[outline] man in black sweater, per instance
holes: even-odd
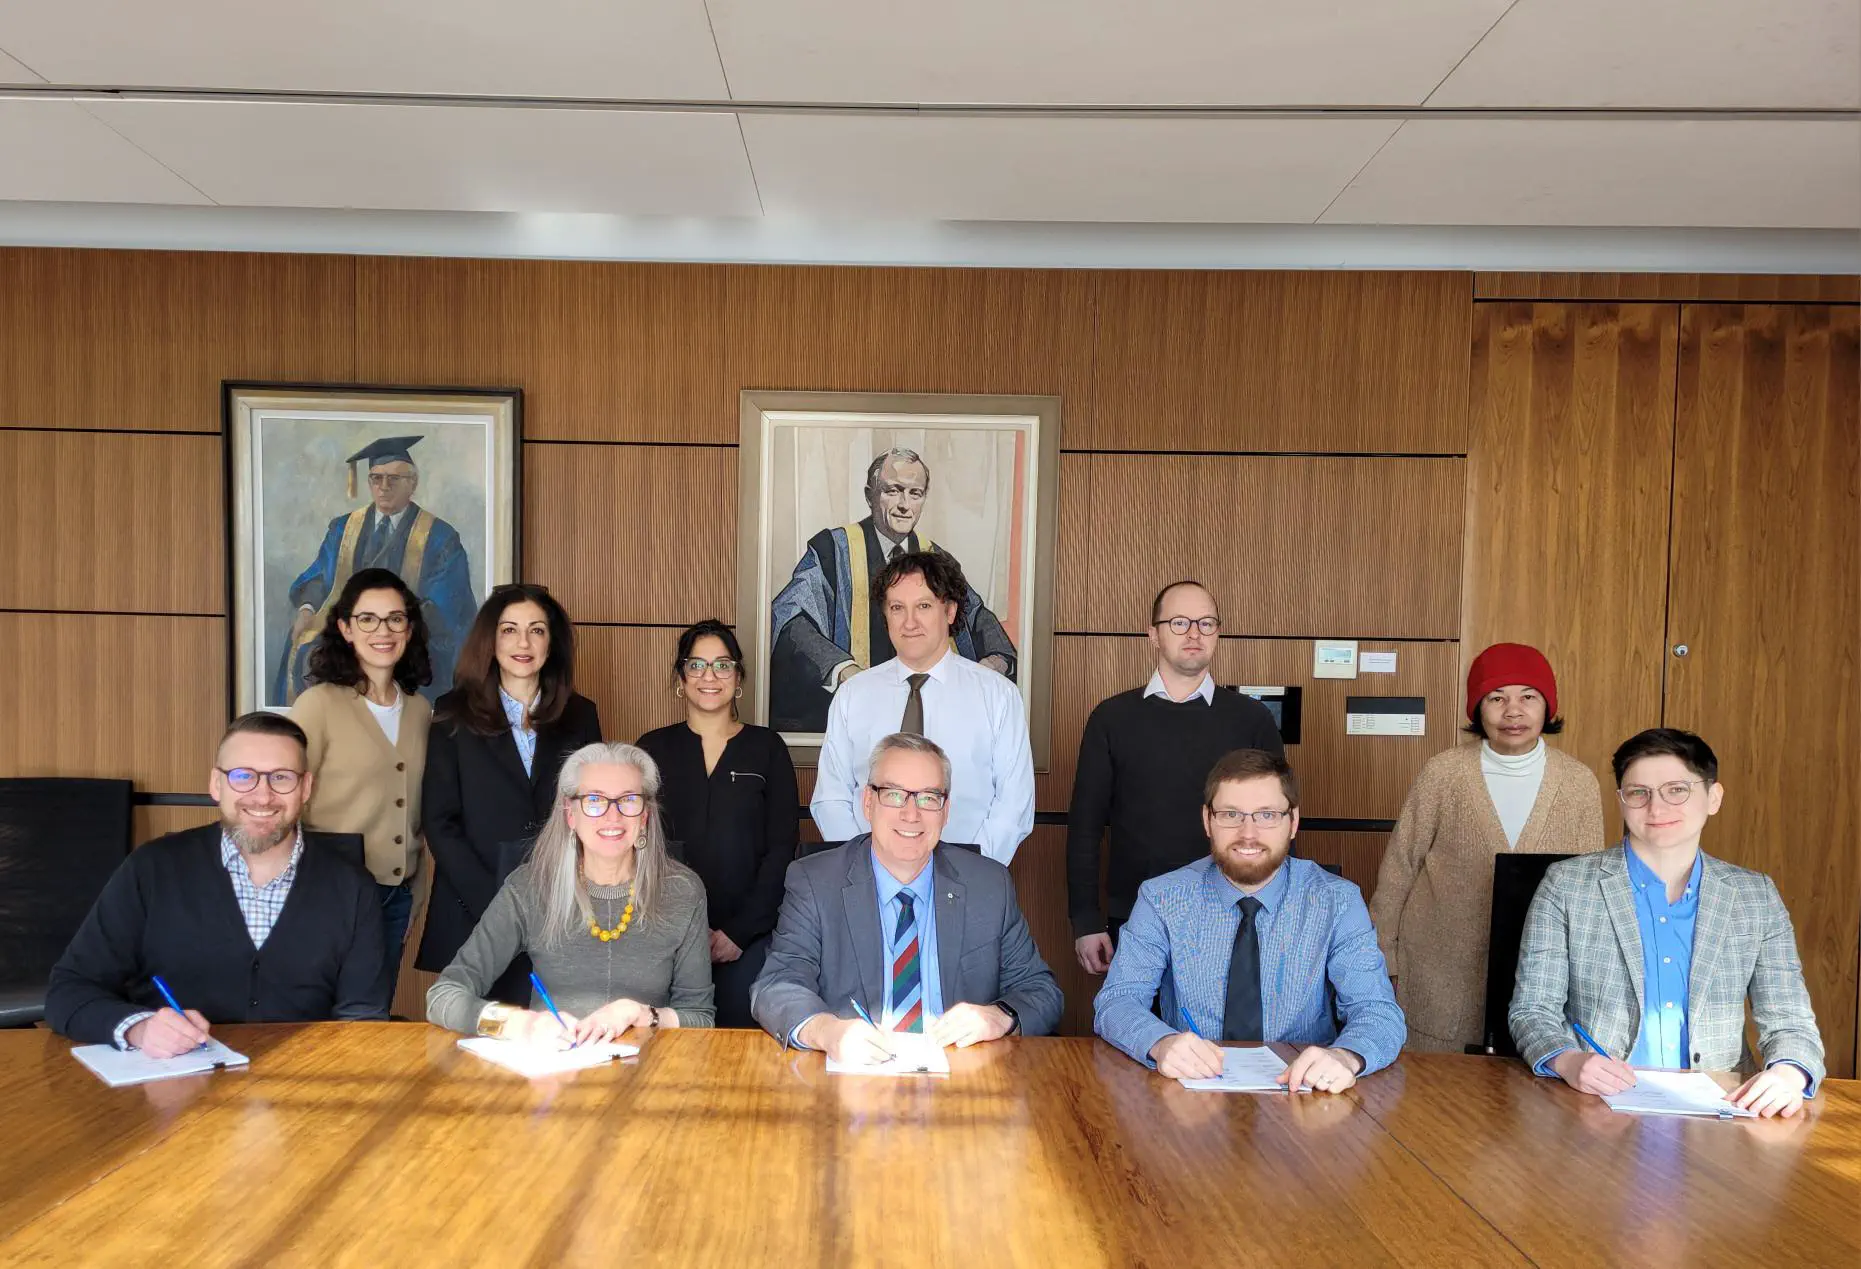
[[[205,1040],[213,1023],[384,1018],[389,1003],[379,997],[382,927],[373,879],[326,834],[302,832],[298,820],[313,788],[303,730],[284,716],[261,712],[236,718],[221,741],[209,786],[220,807],[221,824],[171,834],[136,849],[113,875],[49,978],[45,1015],[56,1032],[84,1043],[110,1043],[161,1058],[187,1053]],[[158,974],[186,1011],[164,1008]]]
[[[1252,748],[1283,756],[1282,740],[1268,708],[1249,697],[1216,688],[1210,670],[1220,631],[1219,609],[1212,595],[1198,582],[1187,580],[1166,585],[1154,598],[1147,638],[1156,654],[1156,669],[1146,686],[1110,697],[1094,708],[1083,733],[1069,816],[1067,851],[1069,902],[1077,957],[1087,973],[1104,974],[1110,965],[1117,932],[1130,914],[1140,883],[1206,856],[1208,843],[1200,815],[1205,778],[1218,760],[1232,750]],[[1107,885],[1110,919],[1099,903],[1100,845],[1108,827],[1111,852]]]

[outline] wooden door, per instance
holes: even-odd
[[[1772,876],[1791,912],[1832,1075],[1851,1076],[1856,1068],[1857,929],[1861,922],[1861,670],[1861,356],[1855,307],[1815,305],[1688,305],[1682,310],[1676,410],[1664,722],[1701,733],[1718,753],[1727,798],[1704,843],[1710,853]]]

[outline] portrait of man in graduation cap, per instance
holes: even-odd
[[[411,451],[424,438],[417,436],[380,437],[345,459],[348,498],[357,498],[357,466],[365,463],[369,504],[330,519],[317,555],[289,587],[290,629],[277,670],[272,701],[288,705],[303,691],[309,651],[326,622],[329,607],[354,571],[375,566],[396,572],[423,601],[434,680],[422,693],[432,699],[450,689],[459,648],[477,609],[467,552],[455,527],[415,501],[420,475]]]
[[[811,537],[790,579],[774,599],[771,629],[774,641],[769,671],[771,725],[782,732],[824,732],[833,692],[851,675],[890,659],[894,654],[873,580],[890,559],[901,552],[946,551],[919,528],[931,485],[930,465],[915,449],[891,448],[876,454],[867,470],[864,495],[869,514],[853,523],[822,529]],[[1015,646],[1003,624],[972,585],[968,590],[955,643],[956,653],[1014,680],[1018,660]]]

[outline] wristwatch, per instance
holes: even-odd
[[[1004,1001],[997,1000],[992,1005],[1008,1015],[1011,1021],[1011,1025],[1007,1034],[1012,1036],[1020,1032],[1020,1024],[1018,1014],[1013,1008]]]
[[[512,1008],[505,1004],[494,1002],[487,1004],[481,1011],[476,1024],[477,1035],[494,1039],[501,1037],[512,1015]]]

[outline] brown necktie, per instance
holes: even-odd
[[[921,694],[922,686],[929,676],[925,673],[914,673],[907,676],[910,691],[899,730],[902,734],[923,735],[923,704]]]

